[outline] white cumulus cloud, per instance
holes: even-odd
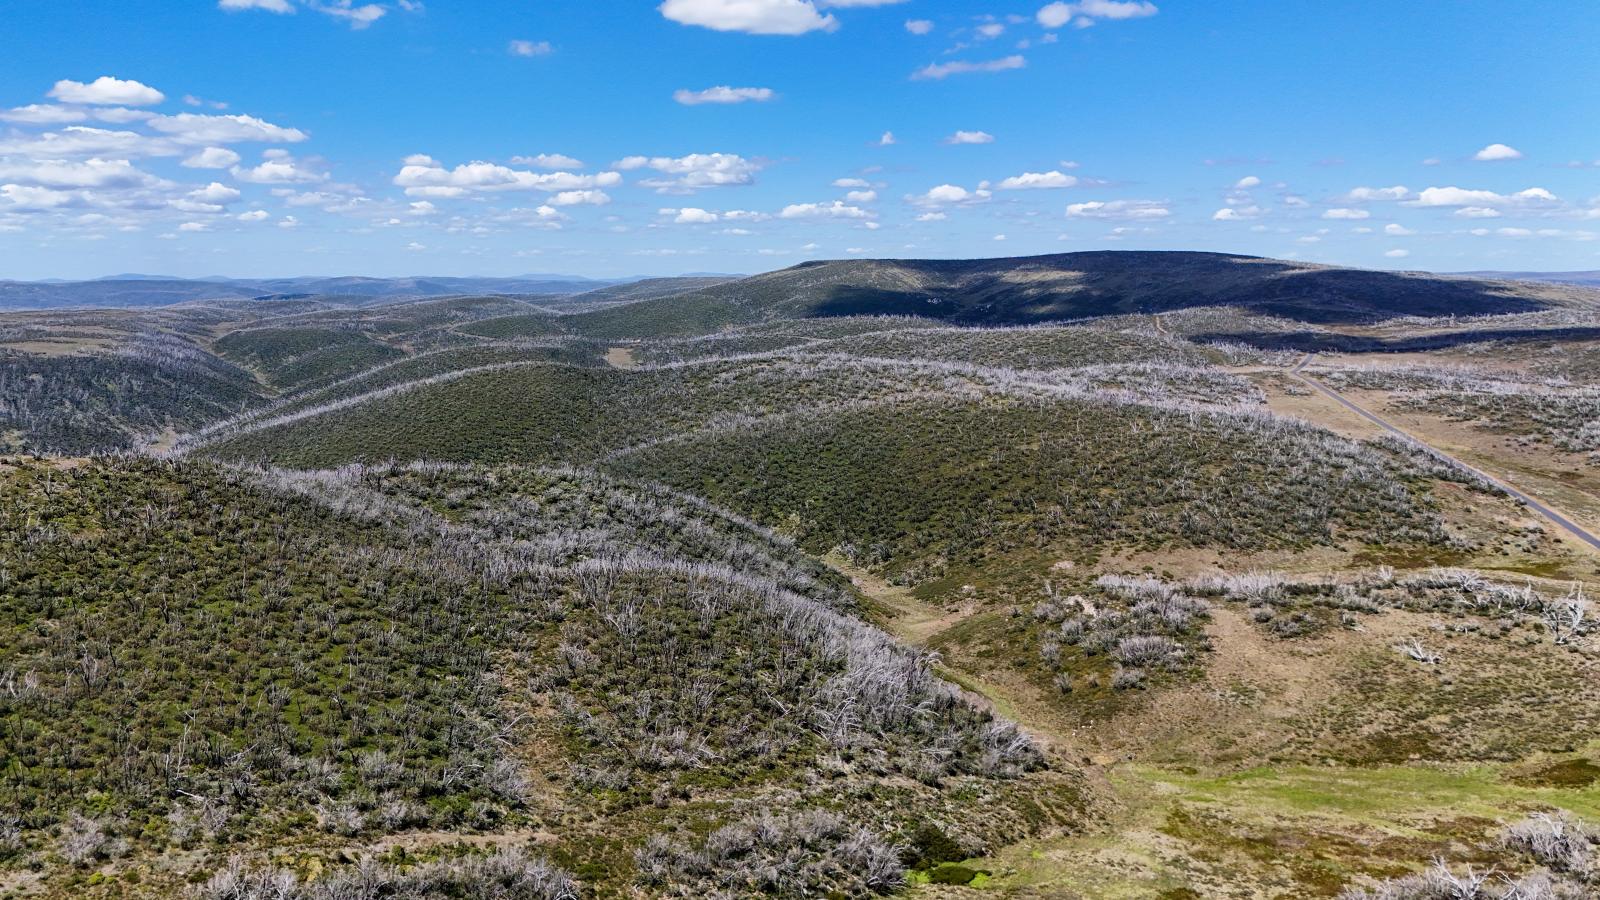
[[[66,124],[84,121],[89,116],[81,110],[49,104],[34,104],[0,111],[0,120],[21,124],[44,125]]]
[[[666,0],[657,8],[665,18],[683,24],[727,32],[731,31],[767,35],[797,35],[819,30],[833,30],[839,26],[836,17],[819,13],[815,4],[806,0]]]
[[[257,9],[280,14],[290,14],[294,12],[294,7],[286,0],[219,0],[219,8],[228,11],[239,11]]]
[[[308,167],[284,150],[270,150],[263,154],[265,161],[254,167],[233,167],[230,171],[236,180],[247,183],[260,184],[294,184],[323,182],[329,180],[327,175]]]
[[[765,164],[735,154],[710,153],[706,154],[692,154],[679,158],[634,156],[619,161],[615,167],[624,170],[649,169],[668,177],[641,180],[641,184],[664,193],[683,193],[711,187],[747,185],[754,182],[755,175]]]
[[[152,117],[147,124],[151,129],[171,136],[176,140],[189,144],[206,145],[247,142],[282,143],[298,143],[308,139],[309,135],[298,129],[282,127],[248,115],[211,115],[182,113],[177,115]]]
[[[676,210],[674,222],[680,224],[706,224],[718,222],[721,216],[713,212],[698,208],[684,208]]]
[[[160,91],[134,80],[123,80],[108,76],[101,76],[89,84],[68,80],[58,81],[49,93],[49,97],[67,103],[89,105],[137,106],[155,105],[164,101],[166,97]]]
[[[1347,202],[1358,203],[1391,200],[1401,200],[1409,196],[1409,191],[1405,186],[1397,185],[1384,188],[1377,188],[1364,186],[1355,188],[1346,194],[1344,198]]]
[[[525,165],[548,170],[571,169],[579,169],[584,168],[584,163],[576,158],[562,154],[545,154],[541,153],[533,156],[515,156],[510,159],[511,163],[515,165]]]
[[[180,165],[188,168],[203,169],[225,169],[235,165],[240,161],[240,155],[230,149],[215,147],[208,147],[185,159]]]
[[[778,216],[784,219],[833,218],[860,219],[872,219],[875,214],[870,211],[837,200],[831,203],[816,203],[794,204],[785,207]]]
[[[960,204],[985,201],[991,197],[990,191],[983,189],[972,191],[954,184],[943,184],[932,188],[924,194],[909,198],[912,202],[927,205]]]
[[[489,193],[524,190],[534,190],[552,193],[612,187],[621,184],[622,178],[618,172],[604,172],[588,175],[565,172],[537,173],[481,161],[476,161],[447,169],[431,157],[416,155],[406,159],[405,164],[391,182],[404,189],[408,196],[434,198],[462,197],[474,193]]]
[[[1428,207],[1493,207],[1555,203],[1560,199],[1546,189],[1533,187],[1506,196],[1492,191],[1476,189],[1464,189],[1453,186],[1443,187],[1431,187],[1424,190],[1409,205]]]
[[[1053,170],[1045,173],[1026,173],[1004,179],[996,186],[1001,190],[1056,189],[1073,187],[1079,183],[1079,178]]]
[[[1502,143],[1494,143],[1485,147],[1474,154],[1473,159],[1477,161],[1505,161],[1522,159],[1524,155],[1514,148]]]
[[[1142,0],[1082,0],[1074,3],[1054,2],[1041,8],[1036,15],[1037,21],[1046,28],[1060,28],[1070,23],[1083,27],[1090,25],[1097,19],[1122,20],[1155,16],[1160,9],[1153,3]]]

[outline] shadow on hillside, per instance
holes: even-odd
[[[1532,293],[1561,288],[1416,274],[1314,267],[1283,261],[1209,253],[1100,251],[1028,258],[968,261],[894,261],[886,264],[913,272],[924,281],[915,291],[851,283],[854,270],[820,292],[803,313],[809,317],[910,314],[975,325],[1003,325],[1214,307],[1233,307],[1314,324],[1368,324],[1400,317],[1472,316],[1537,312],[1555,305]]]

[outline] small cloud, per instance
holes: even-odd
[[[1324,211],[1322,218],[1333,220],[1363,220],[1370,217],[1370,213],[1366,210],[1349,208],[1335,208]]]
[[[1164,202],[1139,200],[1119,200],[1115,201],[1090,201],[1068,205],[1067,217],[1078,218],[1141,220],[1163,219],[1171,216],[1170,210]]]
[[[139,106],[159,104],[165,100],[165,94],[138,81],[122,80],[108,76],[101,76],[89,84],[68,80],[58,81],[49,93],[49,97],[67,103],[87,105]]]
[[[1082,0],[1074,3],[1053,2],[1040,9],[1036,15],[1037,21],[1044,27],[1054,29],[1071,24],[1079,28],[1091,27],[1097,19],[1122,20],[1149,17],[1158,14],[1159,10],[1155,4],[1144,0]]]
[[[892,131],[885,131],[880,138],[878,142],[878,146],[891,146],[897,144],[897,139]]]
[[[909,33],[920,36],[929,34],[934,30],[934,24],[931,20],[909,20],[905,22],[905,28]]]
[[[1234,187],[1239,190],[1246,190],[1261,186],[1262,180],[1258,177],[1253,175],[1244,177],[1237,181]]]
[[[1473,159],[1477,161],[1505,161],[1522,159],[1524,155],[1514,148],[1502,143],[1494,143],[1483,148],[1474,155]]]
[[[1075,187],[1079,182],[1079,178],[1056,171],[1051,171],[1044,173],[1026,173],[1004,179],[997,185],[998,189],[1003,190],[1056,189]]]
[[[1392,223],[1385,226],[1384,233],[1390,236],[1406,236],[1415,235],[1415,231],[1404,226]]]
[[[673,94],[674,100],[680,104],[690,106],[709,104],[737,104],[749,102],[767,102],[778,96],[771,88],[717,86],[699,91],[680,89]]]
[[[678,224],[708,224],[717,222],[721,218],[715,213],[699,208],[683,208],[675,211],[669,210],[663,210],[663,214],[671,214],[675,212],[674,222]]]
[[[1242,207],[1226,207],[1215,212],[1212,217],[1213,221],[1240,221],[1258,217],[1265,214],[1266,210],[1254,205]]]
[[[914,203],[925,205],[935,205],[978,202],[990,199],[991,195],[990,191],[981,188],[975,191],[970,191],[960,186],[951,184],[942,184],[931,189],[924,194],[909,198]]]
[[[846,204],[842,201],[834,201],[830,204],[805,203],[786,206],[779,215],[783,219],[832,218],[865,219],[872,218],[874,214],[870,211]]]
[[[1346,194],[1344,199],[1349,202],[1360,203],[1378,201],[1401,200],[1409,196],[1409,191],[1405,186],[1397,185],[1392,187],[1376,188],[1363,186],[1355,188]]]
[[[1404,249],[1391,249],[1385,253],[1385,257],[1393,259],[1402,259],[1411,256],[1411,251]]]
[[[975,145],[990,144],[995,142],[994,136],[984,131],[958,131],[943,140],[946,145]]]
[[[529,58],[548,55],[553,53],[553,46],[547,41],[511,40],[508,46],[508,52],[514,56]]]
[[[657,8],[665,18],[686,25],[696,26],[718,31],[768,35],[799,35],[818,30],[831,31],[837,29],[838,21],[834,16],[820,14],[811,0],[665,0]],[[846,0],[831,4],[837,6],[863,4]]]
[[[229,12],[257,9],[278,14],[291,14],[295,11],[293,6],[286,0],[219,0],[219,8]]]
[[[562,154],[546,154],[542,153],[531,156],[515,156],[510,159],[511,163],[517,165],[525,165],[548,170],[575,169],[581,169],[585,167],[581,160]],[[432,162],[428,157],[418,157],[420,165],[427,165]]]
[[[240,160],[240,156],[235,152],[225,148],[209,147],[183,160],[181,164],[185,168],[206,169],[224,169],[236,165]]]
[[[1003,58],[987,61],[976,62],[968,61],[954,61],[947,63],[929,65],[918,70],[911,76],[913,80],[941,80],[952,75],[979,73],[992,73],[1026,68],[1026,59],[1020,55],[1012,55]]]

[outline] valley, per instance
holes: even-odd
[[[703,277],[413,298],[217,297],[135,307],[0,312],[0,797],[0,897],[432,897],[1411,898],[1487,870],[1528,897],[1584,897],[1600,847],[1600,629],[1589,601],[1600,588],[1600,292],[1583,284],[1369,272],[1223,254],[1092,252],[1011,260],[814,262],[743,280]]]

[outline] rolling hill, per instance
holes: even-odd
[[[1102,251],[1034,257],[951,261],[919,260],[855,260],[814,262],[685,294],[587,314],[572,326],[595,336],[636,337],[713,332],[722,328],[776,320],[857,315],[915,315],[966,325],[1010,325],[1206,307],[1230,307],[1310,323],[1366,323],[1408,316],[1469,316],[1537,311],[1565,305],[1600,302],[1600,292],[1569,286],[1341,268],[1215,253]]]

